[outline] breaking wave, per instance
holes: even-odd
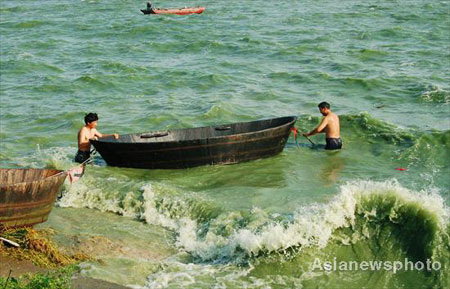
[[[180,195],[175,188],[169,188],[159,184],[145,184],[137,191],[131,191],[125,194],[93,187],[95,182],[87,176],[81,182],[71,186],[60,200],[59,205],[63,207],[85,207],[113,212],[167,228],[175,234],[175,246],[182,252],[189,253],[194,263],[245,265],[273,254],[277,256],[296,256],[306,250],[325,250],[333,241],[345,246],[361,242],[375,242],[384,253],[378,252],[379,257],[385,255],[395,244],[409,259],[424,261],[428,259],[442,263],[444,267],[449,267],[450,253],[449,238],[450,232],[449,211],[439,193],[433,190],[416,192],[403,187],[395,180],[382,182],[366,181],[353,181],[341,186],[340,191],[329,203],[300,206],[292,213],[283,215],[266,213],[262,208],[254,208],[249,211],[224,211],[212,202],[194,193]],[[439,282],[447,282],[444,270],[436,272]]]

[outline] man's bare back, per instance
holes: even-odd
[[[326,133],[326,145],[325,149],[329,149],[331,150],[336,149],[340,149],[342,146],[342,142],[340,138],[340,123],[339,118],[336,114],[332,112],[328,103],[324,102],[319,104],[319,109],[320,113],[324,116],[322,119],[320,124],[314,129],[308,133],[303,135],[306,137],[320,133]]]
[[[326,138],[340,138],[340,126],[339,117],[334,113],[330,112],[328,115],[323,118],[322,122],[323,122],[325,126],[323,130],[326,134]]]

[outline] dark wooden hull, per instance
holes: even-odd
[[[66,173],[60,170],[42,169],[6,169],[0,168],[0,225],[9,228],[13,227],[32,226],[35,224],[45,222],[60,191],[66,177]]]
[[[206,127],[165,131],[157,131],[146,133],[123,135],[117,140],[111,137],[90,141],[101,155],[108,165],[123,167],[153,169],[179,169],[211,164],[232,164],[276,155],[283,150],[289,136],[290,130],[296,121],[297,117],[284,117],[273,119]]]

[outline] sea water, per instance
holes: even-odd
[[[183,170],[141,170],[109,167],[98,155],[80,182],[64,186],[62,195],[43,228],[55,230],[54,240],[63,246],[77,248],[102,260],[82,263],[82,274],[140,288],[448,288],[450,284],[449,209],[450,161],[449,2],[400,0],[369,3],[358,1],[176,1],[153,3],[162,7],[205,6],[205,13],[198,15],[143,15],[144,2],[111,0],[61,1],[0,1],[0,39],[1,55],[0,78],[0,166],[5,167],[53,167],[67,169],[75,165],[76,137],[86,112],[99,113],[99,132],[122,134],[230,123],[293,115],[298,116],[297,126],[304,132],[313,129],[321,120],[316,104],[326,100],[340,117],[344,146],[341,152],[328,152],[300,137],[298,147],[292,135],[282,153],[270,158],[234,165],[207,166]],[[384,262],[381,268],[363,269],[362,262]],[[317,144],[324,144],[324,135],[310,137]],[[388,263],[403,265],[401,270],[389,269]],[[338,267],[351,262],[359,268]],[[436,266],[427,270],[427,262]],[[416,267],[405,267],[411,261]]]

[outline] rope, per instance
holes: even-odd
[[[305,135],[304,134],[300,129],[299,131],[307,140],[308,138],[308,140],[311,144],[315,146],[315,143],[311,141],[311,139]]]
[[[305,136],[301,130],[294,126],[293,126],[290,131],[292,131],[294,134],[294,138],[297,145],[298,147],[297,137],[297,133],[299,132],[307,139],[308,139],[309,143],[310,141],[312,145],[315,145],[315,143],[310,140],[308,136],[307,138],[306,134]]]
[[[63,174],[68,174],[69,171],[73,169],[78,167],[82,167],[86,165],[89,161],[93,160],[94,157],[97,152],[94,147],[94,149],[91,151],[90,152],[90,157],[83,162],[78,165],[75,166],[63,171],[48,177],[54,177]]]
[[[77,166],[83,166],[90,161],[94,159],[93,158],[97,152],[95,149],[95,148],[91,151],[90,152],[90,157],[83,162],[79,165]]]
[[[294,126],[289,130],[292,131],[294,133],[294,137],[295,141],[297,147],[299,148],[298,142],[297,139],[297,135],[298,129]]]

